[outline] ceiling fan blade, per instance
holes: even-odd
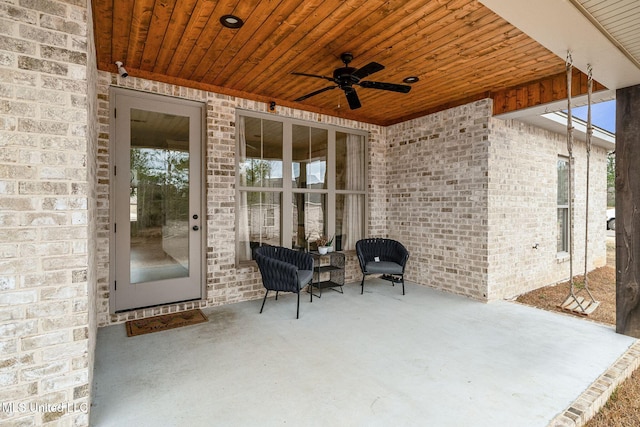
[[[361,87],[368,88],[378,89],[390,91],[403,93],[407,93],[411,90],[411,86],[389,83],[369,81],[364,81],[358,83]]]
[[[311,74],[295,72],[293,72],[290,74],[296,75],[310,77],[319,78],[331,81],[333,82],[334,80],[333,78],[325,76]]]
[[[331,86],[309,93],[294,100],[294,102],[297,102],[305,100],[311,97],[326,91],[336,88],[338,86]]]
[[[372,62],[357,70],[353,73],[353,76],[358,77],[356,78],[361,79],[374,73],[382,70],[386,67],[380,64],[375,62]]]
[[[345,94],[350,108],[351,110],[357,109],[361,107],[361,104],[355,89],[353,88],[349,88],[345,90]]]

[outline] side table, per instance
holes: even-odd
[[[312,303],[313,296],[321,298],[323,289],[329,288],[341,293],[343,293],[342,287],[345,281],[345,275],[344,271],[345,265],[345,254],[341,252],[330,252],[324,255],[319,254],[316,250],[309,253],[313,256],[314,262],[314,268],[313,277],[310,288],[310,298]],[[318,294],[314,294],[314,288],[318,288]]]

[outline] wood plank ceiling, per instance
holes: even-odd
[[[511,110],[563,98],[567,91],[563,87],[564,60],[556,56],[475,0],[92,0],[95,39],[99,69],[116,72],[115,61],[122,61],[129,75],[256,100],[382,125],[392,124],[491,95],[496,101],[495,112]],[[333,69],[341,67],[340,54],[350,52],[355,56],[351,66],[358,68],[372,61],[385,65],[385,69],[363,79],[401,84],[404,78],[415,75],[420,79],[407,94],[357,87],[362,108],[350,110],[344,92],[337,88],[296,103],[298,97],[333,84],[322,79],[293,75],[292,71],[332,77]],[[220,23],[220,17],[227,14],[239,16],[245,23],[241,29],[224,28]],[[578,77],[574,94],[585,92]]]

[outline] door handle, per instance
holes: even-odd
[[[195,225],[191,228],[195,231],[198,231],[199,229],[200,228],[196,225]]]

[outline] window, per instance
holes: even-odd
[[[298,124],[292,124],[292,162],[291,166],[292,176],[292,238],[291,247],[298,249],[306,249],[322,235],[327,234],[327,226],[329,209],[328,200],[328,139],[329,133],[327,129],[320,129]]]
[[[250,117],[239,117],[238,124],[238,148],[237,163],[239,182],[237,186],[243,190],[238,193],[238,198],[237,249],[239,259],[246,260],[251,259],[251,251],[260,245],[280,245],[280,222],[274,219],[280,216],[282,203],[283,161],[283,126],[280,122]]]
[[[563,157],[559,157],[557,163],[557,252],[560,253],[569,251],[569,160]]]
[[[336,137],[336,230],[335,234],[337,247],[344,247],[355,250],[355,242],[365,235],[364,224],[365,208],[366,180],[365,182],[366,157],[365,136],[347,133],[337,132]]]
[[[236,252],[238,261],[250,260],[253,249],[264,244],[279,245],[303,250],[315,249],[315,241],[322,234],[334,237],[335,250],[354,250],[356,241],[364,237],[366,210],[366,135],[330,126],[321,126],[291,119],[273,120],[272,116],[264,116],[258,113],[241,112],[237,121],[237,224]]]

